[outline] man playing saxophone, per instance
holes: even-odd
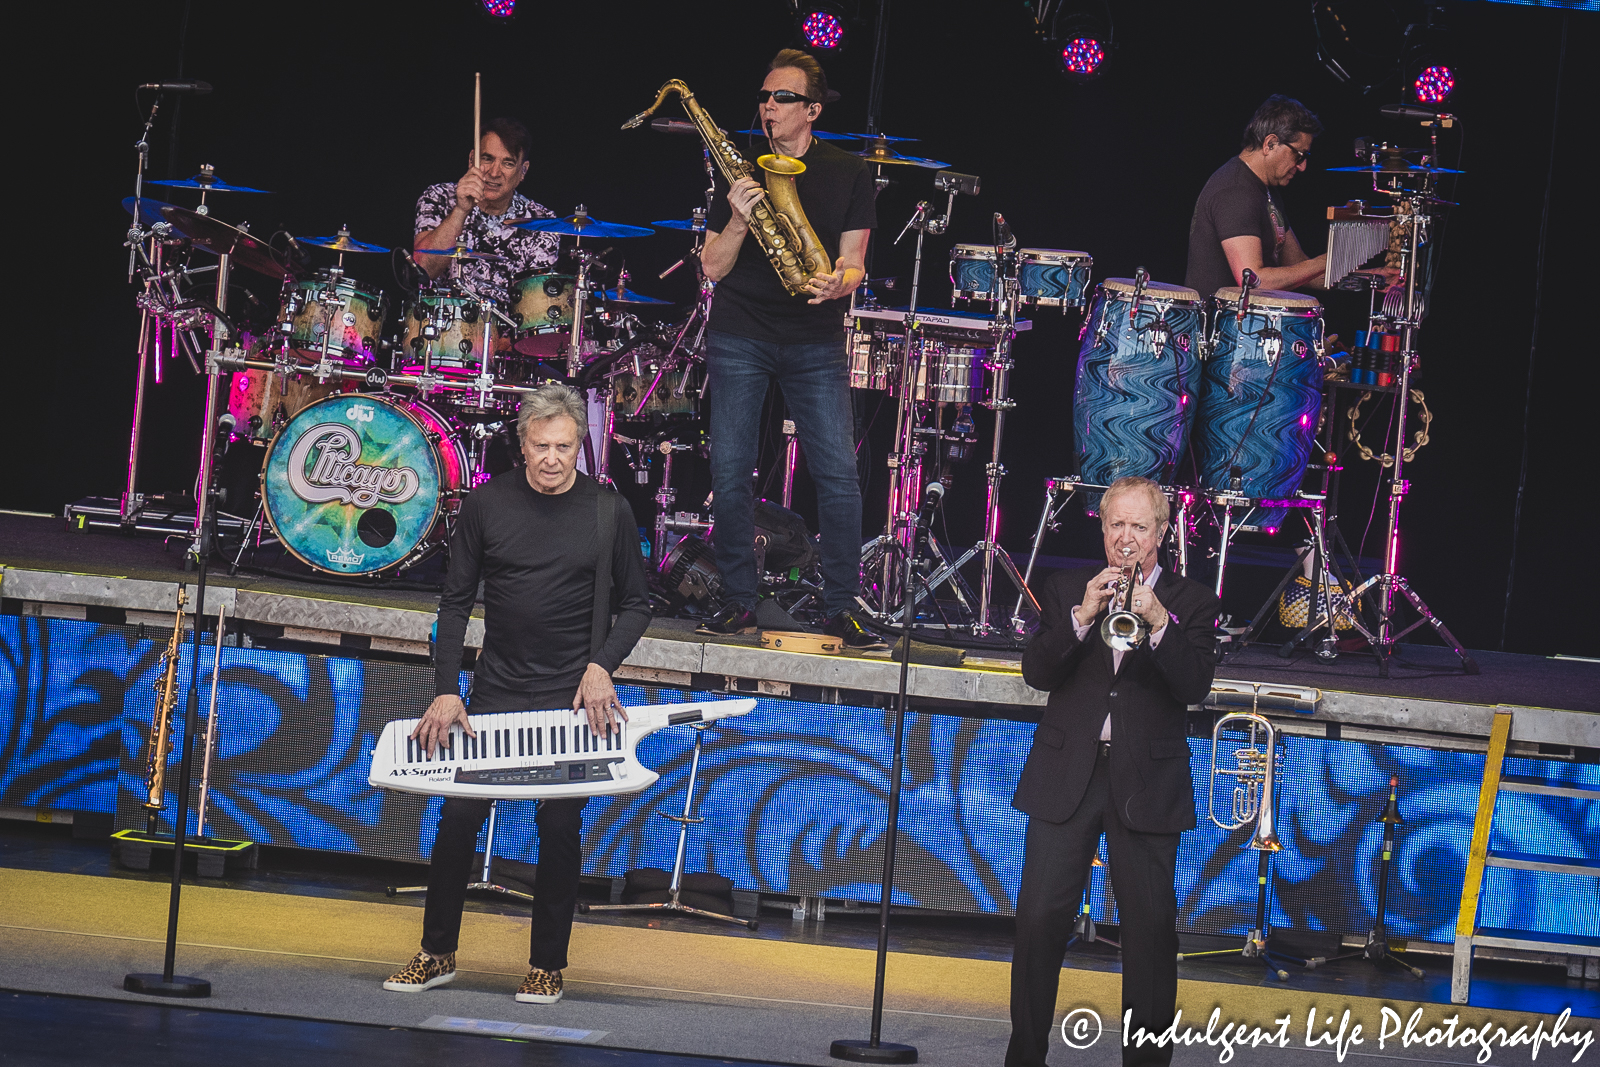
[[[1209,693],[1215,667],[1213,624],[1220,603],[1208,588],[1161,568],[1157,553],[1168,527],[1169,504],[1156,482],[1128,476],[1113,483],[1102,498],[1101,517],[1107,568],[1055,572],[1039,587],[1043,621],[1023,654],[1022,669],[1027,684],[1050,694],[1012,804],[1029,816],[1017,906],[1011,993],[1012,1036],[1005,1060],[1007,1067],[1038,1067],[1045,1062],[1064,954],[1101,833],[1105,833],[1122,937],[1124,1010],[1132,1010],[1132,1025],[1160,1034],[1174,1015],[1177,980],[1175,866],[1180,834],[1196,825],[1185,710]],[[1143,624],[1125,652],[1107,644],[1100,621],[1109,609],[1135,613]],[[1173,1048],[1149,1045],[1123,1048],[1123,1064],[1169,1064]],[[1115,596],[1125,575],[1132,586]]]
[[[806,168],[794,181],[803,210],[834,268],[812,276],[799,294],[791,294],[750,233],[752,214],[768,192],[755,178],[739,179],[714,203],[701,259],[706,275],[718,283],[707,334],[715,550],[728,607],[701,629],[722,635],[754,630],[758,586],[754,550],[752,470],[757,466],[762,404],[772,379],[779,382],[817,490],[827,632],[856,648],[881,646],[852,613],[858,597],[861,506],[843,329],[844,299],[865,280],[864,255],[876,219],[872,178],[867,162],[813,137],[811,130],[829,96],[825,76],[815,58],[788,48],[775,56],[758,97],[761,123],[776,154],[800,159]]]

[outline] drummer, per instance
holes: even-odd
[[[1256,111],[1244,131],[1242,151],[1211,175],[1197,200],[1190,227],[1185,285],[1208,297],[1220,288],[1243,285],[1243,270],[1254,270],[1260,289],[1289,290],[1321,285],[1326,256],[1307,257],[1274,194],[1305,168],[1314,137],[1324,130],[1320,120],[1297,100],[1273,94]]]
[[[463,243],[477,251],[500,256],[501,260],[466,260],[461,263],[460,279],[476,294],[502,302],[507,300],[510,281],[521,272],[552,267],[559,253],[559,239],[555,234],[529,232],[507,224],[512,221],[554,217],[554,213],[516,190],[529,171],[530,136],[526,127],[514,119],[496,118],[482,131],[477,161],[469,160],[469,170],[455,183],[439,183],[426,188],[417,202],[414,249],[449,249]],[[416,262],[434,281],[449,276],[452,259],[442,256],[416,255]]]

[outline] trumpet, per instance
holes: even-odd
[[[1229,713],[1220,717],[1213,730],[1212,767],[1208,800],[1211,820],[1219,827],[1231,831],[1254,822],[1255,831],[1247,847],[1262,852],[1276,852],[1283,848],[1275,832],[1274,789],[1280,755],[1277,730],[1267,718],[1253,711]],[[1235,721],[1249,724],[1249,737],[1243,747],[1234,750],[1235,767],[1218,767],[1218,758],[1224,726]],[[1216,789],[1219,779],[1233,779],[1230,817],[1226,819],[1217,816]]]
[[[1112,608],[1099,628],[1102,641],[1115,650],[1123,652],[1132,651],[1142,644],[1149,633],[1151,627],[1143,618],[1132,610],[1132,599],[1134,587],[1143,583],[1142,565],[1137,564],[1132,568],[1124,568],[1112,600]]]
[[[147,765],[145,779],[147,795],[143,805],[147,812],[150,832],[155,833],[157,819],[165,801],[165,778],[167,762],[172,749],[171,735],[172,715],[177,697],[177,673],[183,634],[183,623],[187,598],[185,588],[179,586],[174,627],[162,657],[161,674],[154,686],[157,699],[153,711],[147,750]]]

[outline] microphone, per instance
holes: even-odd
[[[1239,307],[1236,317],[1236,324],[1241,326],[1248,308],[1248,302],[1251,289],[1257,287],[1259,283],[1258,275],[1251,268],[1244,268],[1241,273],[1241,279],[1243,283]]]
[[[1385,117],[1404,120],[1432,120],[1455,119],[1454,115],[1421,107],[1400,104],[1402,105],[1385,105],[1380,108],[1380,113]]]
[[[197,95],[203,95],[211,93],[213,89],[212,84],[202,81],[170,81],[166,82],[141,84],[138,88],[142,90],[155,90],[163,92],[182,93],[193,93]]]
[[[917,529],[919,533],[928,530],[931,524],[934,511],[942,500],[945,490],[943,483],[936,479],[928,484],[924,491],[922,502],[917,518]]]
[[[1136,268],[1134,280],[1135,284],[1132,305],[1129,314],[1130,325],[1134,316],[1139,312],[1143,293],[1149,280],[1149,275],[1147,270],[1143,265]]]
[[[998,248],[1009,249],[1016,247],[1016,239],[1002,214],[997,212],[993,214],[994,242]]]

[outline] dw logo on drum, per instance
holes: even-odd
[[[346,417],[353,421],[360,422],[371,423],[374,418],[374,412],[372,408],[366,405],[356,404],[347,410]]]
[[[381,367],[369,367],[365,373],[364,384],[369,388],[380,389],[385,387],[388,381],[387,374]]]

